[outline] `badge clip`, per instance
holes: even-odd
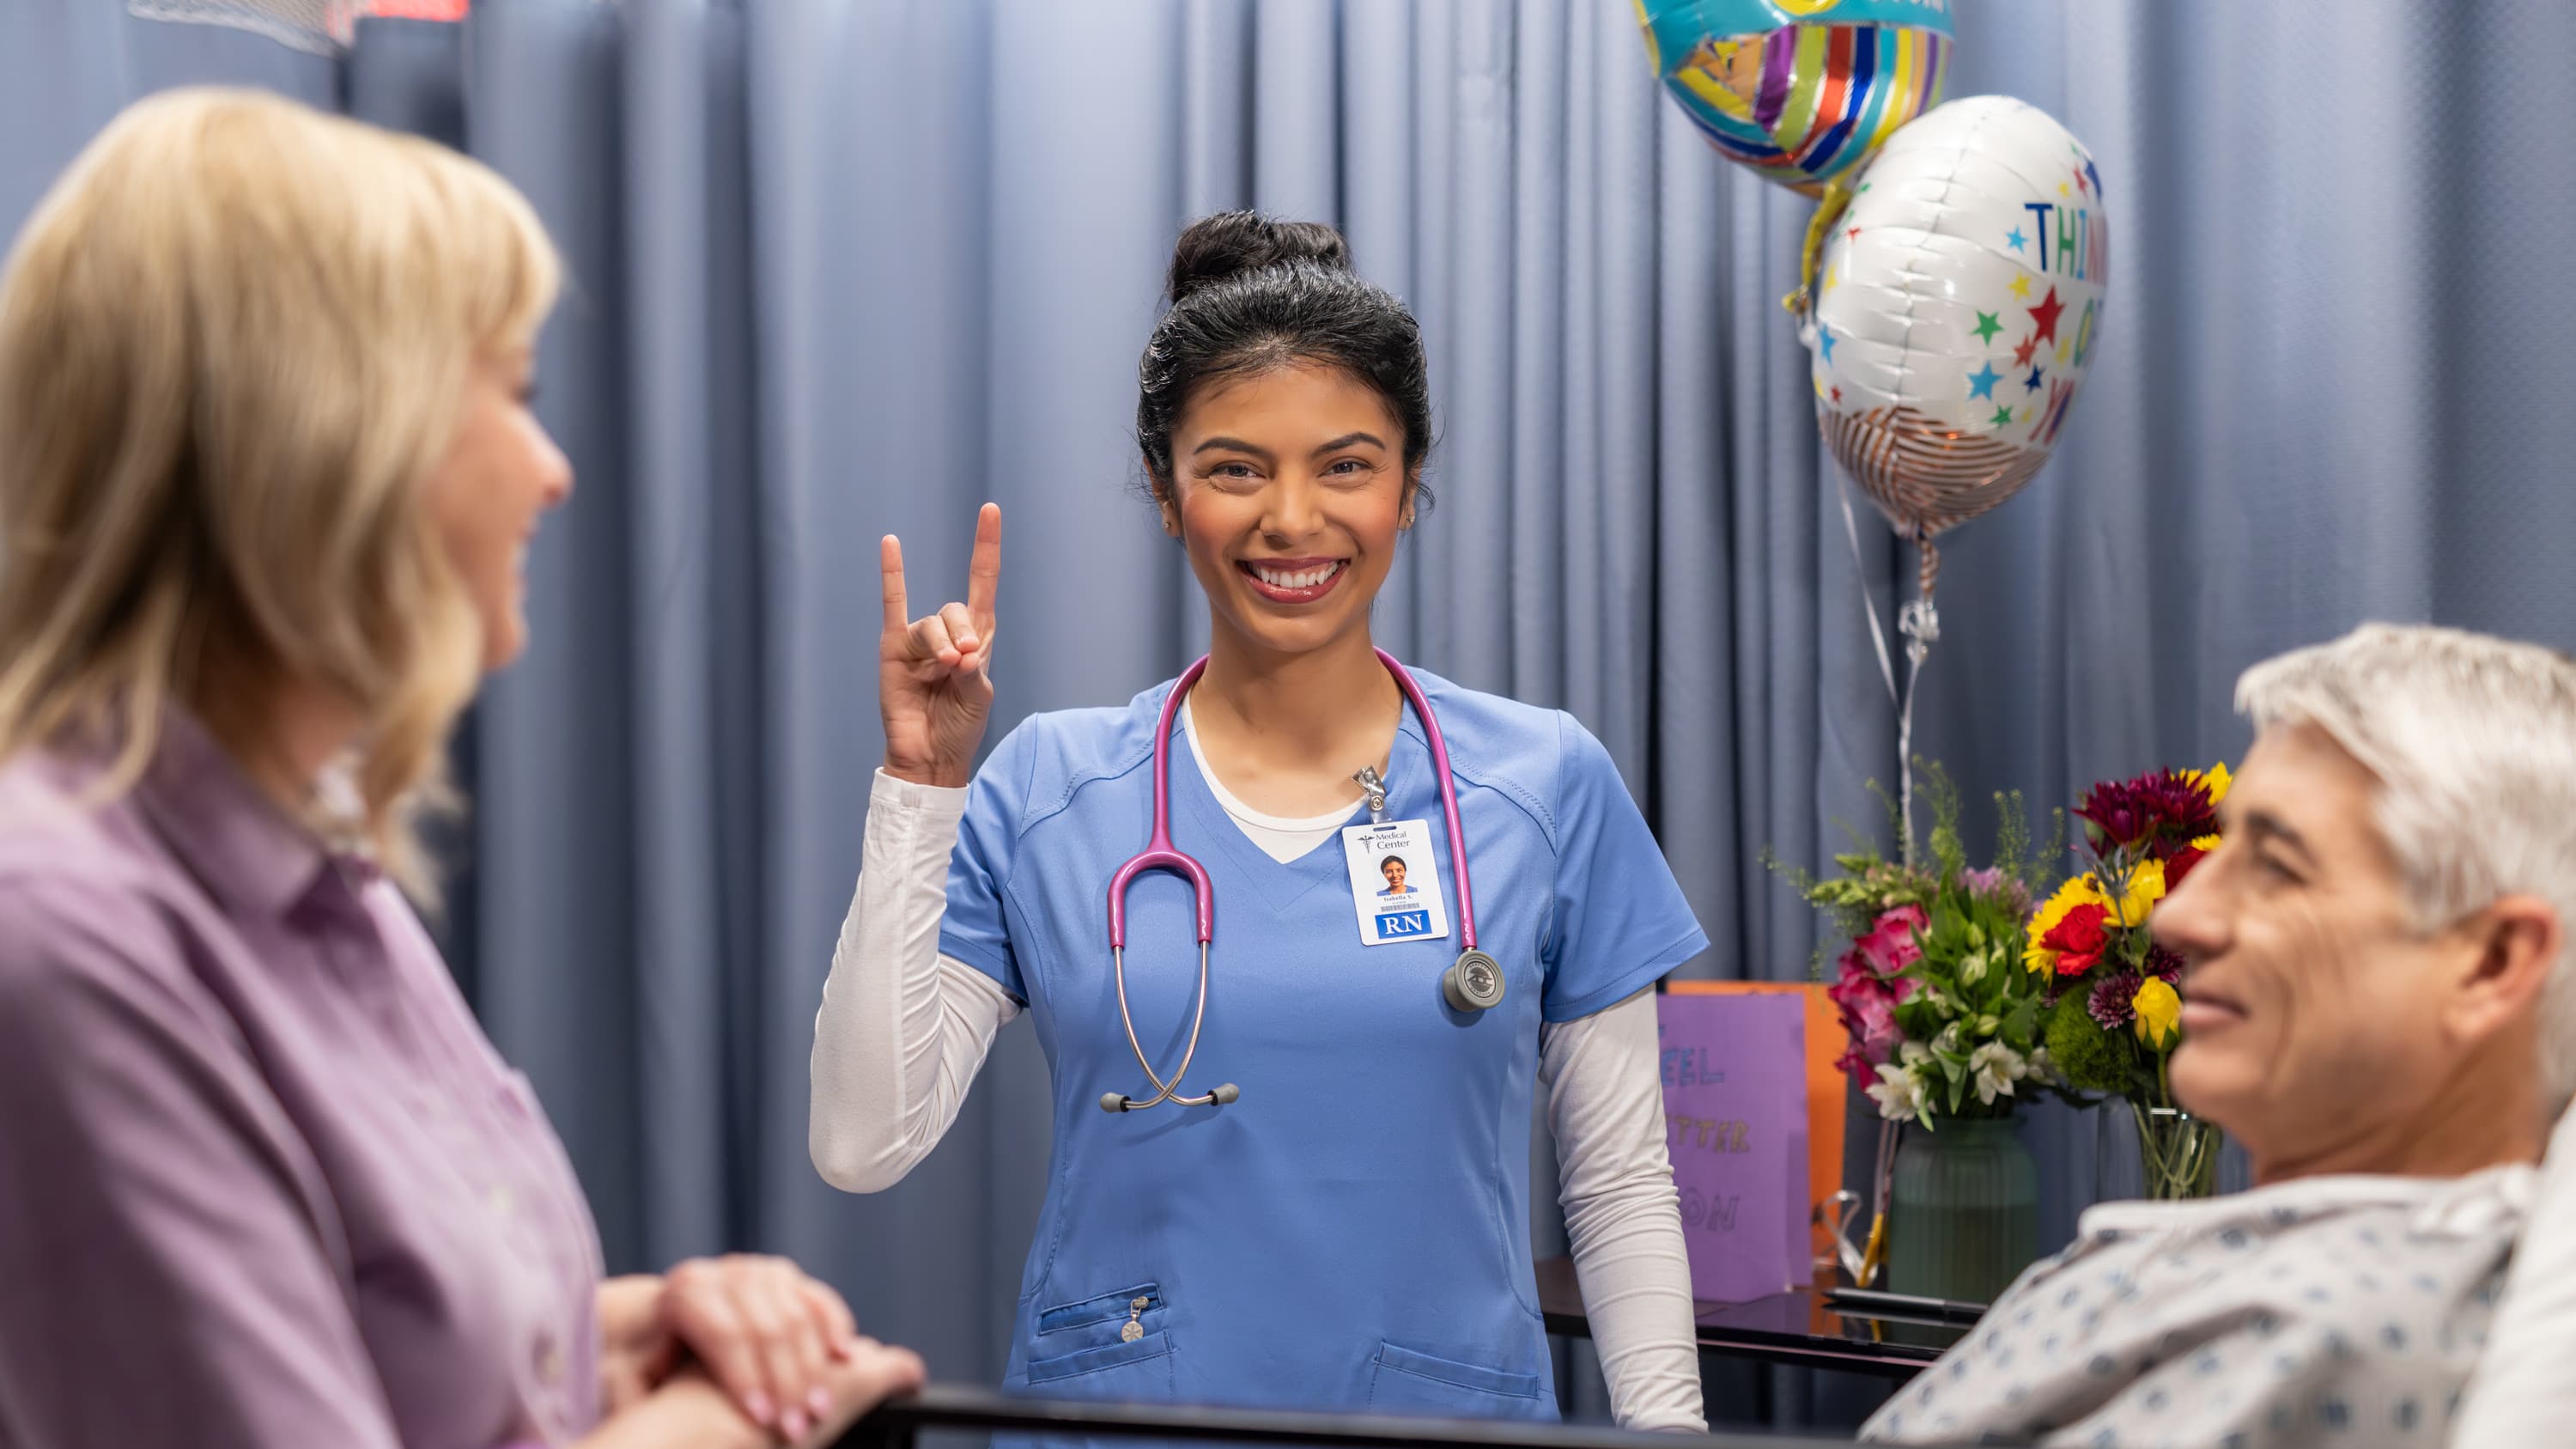
[[[1383,777],[1374,766],[1367,766],[1356,772],[1352,777],[1366,791],[1366,802],[1372,824],[1382,824],[1386,819],[1386,789]]]

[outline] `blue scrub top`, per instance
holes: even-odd
[[[1505,1000],[1475,1016],[1448,1007],[1439,982],[1458,954],[1455,887],[1433,766],[1419,720],[1405,711],[1387,777],[1389,819],[1428,821],[1453,924],[1450,938],[1362,947],[1340,836],[1286,865],[1259,850],[1219,807],[1185,742],[1174,740],[1169,763],[1173,841],[1209,870],[1215,893],[1205,1030],[1184,1093],[1238,1083],[1237,1103],[1109,1115],[1096,1104],[1105,1091],[1152,1096],[1121,1028],[1105,919],[1108,883],[1150,833],[1153,735],[1169,682],[1118,708],[1034,715],[1000,743],[976,776],[951,868],[940,950],[985,972],[1028,1007],[1052,1071],[1055,1128],[1048,1191],[1024,1275],[1005,1385],[1047,1396],[1552,1419],[1557,1414],[1530,1249],[1528,1165],[1540,1025],[1592,1014],[1649,985],[1708,943],[1606,751],[1573,717],[1417,676],[1444,731],[1456,778],[1481,945],[1505,969]],[[1128,899],[1127,992],[1146,1053],[1169,1072],[1186,1042],[1198,971],[1192,893],[1184,880],[1160,871],[1138,879]]]

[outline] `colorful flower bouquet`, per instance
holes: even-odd
[[[1939,1119],[2005,1117],[2023,1097],[2023,1084],[2048,1085],[2052,1080],[2042,1034],[2045,1006],[2038,980],[2012,966],[2021,958],[2036,864],[2019,795],[1998,796],[1998,840],[1992,864],[1970,870],[1958,830],[1959,796],[1938,766],[1927,766],[1924,793],[1935,819],[1928,864],[1907,864],[1864,850],[1835,857],[1841,874],[1828,878],[1789,873],[1807,900],[1825,911],[1852,945],[1840,956],[1829,992],[1850,1041],[1839,1065],[1889,1120],[1910,1120],[1932,1129]]]
[[[2074,813],[2084,824],[2093,863],[2054,891],[2028,923],[2024,959],[2045,1007],[2044,1039],[2050,1058],[2071,1089],[2123,1098],[2136,1118],[2148,1197],[2165,1199],[2207,1196],[2214,1188],[2221,1136],[2213,1125],[2182,1112],[2171,1096],[2168,1065],[2179,1041],[2181,959],[2154,943],[2146,924],[2153,909],[2219,843],[2216,812],[2231,783],[2223,763],[2207,771],[2162,771],[2092,787]]]
[[[1864,1247],[1843,1243],[1842,1263],[1856,1285],[1868,1286],[1883,1266],[1894,1291],[1971,1299],[1991,1298],[2037,1254],[2037,1177],[2027,1151],[2009,1131],[2009,1116],[2037,1090],[2059,1090],[2043,1041],[2045,1013],[2038,981],[2022,968],[2025,922],[2041,884],[2035,872],[2056,848],[2033,852],[2020,796],[1997,795],[1997,848],[1988,866],[1971,870],[1961,841],[1958,793],[1938,766],[1919,764],[1934,822],[1927,860],[1913,849],[1900,808],[1889,801],[1894,836],[1906,845],[1898,861],[1867,848],[1836,857],[1839,873],[1823,880],[1797,870],[1786,874],[1850,942],[1827,989],[1849,1039],[1839,1064],[1883,1118],[1874,1177],[1875,1212]],[[1905,1141],[1908,1122],[1925,1130]]]

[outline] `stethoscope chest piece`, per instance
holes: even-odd
[[[1488,954],[1476,949],[1470,949],[1462,953],[1442,978],[1442,992],[1449,1005],[1460,1012],[1481,1012],[1499,1004],[1505,993],[1504,977],[1498,962]]]

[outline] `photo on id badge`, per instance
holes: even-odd
[[[1449,931],[1440,873],[1433,854],[1427,821],[1411,820],[1354,825],[1342,832],[1349,878],[1363,945],[1371,946],[1448,937]]]

